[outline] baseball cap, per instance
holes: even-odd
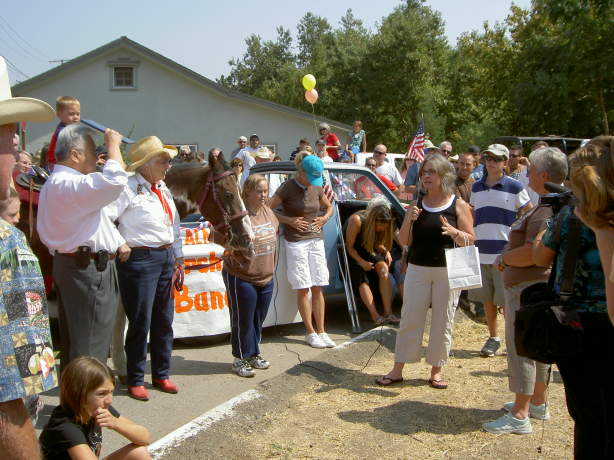
[[[240,136],[238,139],[238,141],[245,141],[246,143],[247,139],[245,136]]]
[[[304,158],[301,163],[301,167],[304,171],[306,175],[308,182],[312,185],[321,187],[323,184],[322,173],[324,169],[323,163],[320,158],[314,155],[309,155]]]
[[[500,159],[502,158],[506,160],[510,159],[509,158],[509,152],[508,148],[504,145],[500,144],[491,144],[481,153],[489,153],[495,157]]]
[[[429,139],[427,139],[425,140],[424,149],[438,149],[438,147],[433,144]]]

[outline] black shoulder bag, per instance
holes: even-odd
[[[556,258],[555,258],[548,283],[537,283],[523,290],[520,297],[520,309],[516,312],[515,323],[515,343],[517,354],[543,363],[552,364],[563,358],[577,355],[582,351],[583,329],[577,309],[571,302],[575,279],[575,272],[578,258],[581,221],[572,213],[569,218],[570,228],[568,236],[568,250],[564,260],[560,295],[556,294],[553,289],[555,277]]]

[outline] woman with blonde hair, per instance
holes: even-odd
[[[450,290],[446,265],[445,249],[472,244],[474,240],[473,219],[469,205],[454,194],[455,171],[449,161],[440,154],[430,154],[421,165],[419,176],[426,195],[407,211],[399,233],[399,241],[404,246],[409,246],[409,260],[404,285],[402,316],[395,347],[395,362],[391,371],[375,381],[380,385],[386,386],[403,381],[402,373],[405,363],[420,362],[423,333],[428,309],[432,305],[430,335],[425,360],[432,366],[429,384],[435,389],[445,389],[448,385],[443,379],[442,368],[447,361],[452,343],[452,330],[455,308],[458,298],[458,291]]]
[[[266,177],[254,173],[246,179],[242,192],[243,200],[248,213],[255,237],[253,244],[255,254],[249,255],[239,250],[232,252],[226,257],[222,274],[228,296],[231,321],[231,332],[232,352],[234,359],[232,366],[233,372],[242,377],[253,377],[255,373],[254,369],[267,369],[271,364],[261,356],[259,346],[262,333],[262,326],[267,314],[274,287],[273,275],[277,250],[277,241],[278,219],[268,205],[268,183]]]
[[[571,186],[577,200],[575,212],[581,220],[595,232],[603,269],[606,274],[606,294],[610,321],[614,324],[614,136],[598,136],[590,141],[586,146],[577,150],[571,157],[570,172]]]
[[[324,330],[325,304],[322,288],[329,284],[329,275],[324,245],[322,228],[332,215],[332,207],[323,190],[323,163],[321,159],[305,151],[297,153],[295,160],[297,172],[294,178],[282,184],[271,199],[270,206],[274,210],[280,205],[284,211],[276,216],[284,226],[284,236],[286,248],[288,281],[297,294],[298,308],[306,330],[305,341],[314,348],[334,347],[335,343]]]
[[[392,257],[390,252],[392,248],[394,235],[394,220],[389,203],[384,197],[377,197],[369,202],[367,209],[353,214],[348,220],[346,231],[346,244],[349,260],[350,276],[354,290],[358,292],[361,299],[369,311],[371,318],[377,326],[387,323],[398,323],[399,319],[392,314],[392,288],[389,273]],[[378,286],[384,312],[383,317],[377,310],[371,286]]]

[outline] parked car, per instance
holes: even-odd
[[[560,137],[556,136],[536,137],[508,136],[499,136],[494,139],[493,143],[503,144],[509,147],[510,146],[516,144],[520,145],[527,154],[530,146],[539,141],[545,141],[551,146],[558,148],[566,154],[570,154],[587,143],[591,139],[574,138]]]
[[[348,256],[346,252],[344,234],[344,224],[353,213],[366,208],[369,201],[377,196],[382,196],[389,201],[399,228],[406,212],[404,206],[398,199],[372,171],[356,164],[338,163],[324,163],[324,182],[330,185],[336,197],[333,204],[334,210],[333,216],[324,227],[324,240],[330,278],[329,286],[324,290],[325,295],[342,294],[347,298],[347,307],[354,333],[362,330],[357,312],[356,301],[352,292],[349,271],[347,265]],[[277,305],[296,304],[296,296],[287,281],[286,272],[286,261],[284,245],[280,244],[278,263],[276,269],[276,291],[273,297],[273,303]],[[255,164],[250,170],[250,174],[260,174],[268,178],[270,184],[281,184],[296,172],[295,163],[287,161]],[[275,190],[269,190],[272,195]]]

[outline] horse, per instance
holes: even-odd
[[[213,161],[207,166],[202,166],[194,163],[178,164],[173,165],[166,175],[165,182],[172,194],[181,219],[194,212],[199,211],[211,224],[214,230],[214,240],[229,249],[244,249],[253,250],[253,233],[247,212],[241,197],[236,175],[223,159]]]

